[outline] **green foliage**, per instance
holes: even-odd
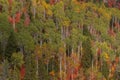
[[[25,76],[24,80],[38,80],[36,74],[36,64],[35,59],[36,61],[34,54],[29,54],[29,52],[25,58]],[[31,76],[33,77],[30,77]]]
[[[89,31],[88,32],[88,28],[87,25],[84,25],[83,28],[83,35],[91,38],[92,37]]]
[[[108,79],[109,71],[109,66],[108,66],[106,61],[103,61],[103,65],[101,67],[101,71],[103,75],[106,79]]]
[[[117,61],[115,58],[116,54],[118,57],[120,52],[120,46],[119,48],[120,42],[120,14],[120,10],[117,9],[118,6],[110,8],[106,6],[103,0],[23,0],[0,0],[0,10],[2,7],[2,12],[0,12],[0,69],[2,65],[2,69],[0,71],[1,74],[0,77],[1,80],[20,80],[20,72],[21,65],[25,64],[25,75],[24,80],[58,80],[56,79],[64,80],[68,78],[67,80],[70,80],[69,76],[76,71],[75,75],[80,75],[80,80],[83,80],[81,74],[82,72],[83,78],[88,77],[85,74],[87,71],[90,78],[94,75],[96,80],[102,80],[101,76],[105,77],[107,80],[109,76],[108,66],[111,66],[105,61],[109,61],[110,64],[112,61],[116,61],[116,65],[118,65]],[[20,21],[14,24],[13,16]],[[76,67],[79,65],[82,70],[86,72],[83,72]],[[16,15],[17,12],[20,12],[20,15]],[[27,22],[30,23],[28,26],[26,26]],[[74,63],[75,70],[72,68]],[[49,4],[53,2],[55,4]],[[112,18],[113,15],[116,18]],[[97,60],[99,56],[100,60]],[[75,78],[71,80],[76,80],[76,78]],[[30,16],[30,20],[28,19]],[[93,74],[89,73],[93,72]],[[110,27],[113,26],[113,28]],[[114,79],[114,77],[111,78]]]
[[[20,68],[24,62],[23,61],[23,54],[21,53],[13,53],[11,57],[12,64],[17,67]]]
[[[5,80],[9,79],[9,69],[10,65],[7,60],[3,60],[5,61],[3,62],[1,68],[2,66],[2,72],[1,70],[0,74],[1,72],[0,79]]]
[[[39,74],[39,80],[49,80],[50,78],[50,77],[47,70],[46,65],[42,59],[40,60],[39,61],[39,65],[37,66],[39,66],[38,70]]]
[[[9,80],[14,80],[15,79],[16,80],[20,80],[20,74],[18,73],[20,73],[19,69],[15,66],[14,65],[14,70],[11,70],[9,74]]]
[[[13,33],[12,31],[8,39],[8,41],[6,46],[5,55],[4,53],[5,58],[9,60],[10,62],[11,60],[12,53],[16,52],[18,47],[15,35],[14,31]]]
[[[30,33],[23,29],[23,31],[22,31],[18,33],[17,32],[17,37],[18,45],[20,46],[24,46],[25,52],[30,51],[34,49],[34,40],[30,34]]]
[[[2,59],[3,53],[2,55],[3,51],[2,46],[0,42],[0,59]]]
[[[81,60],[83,68],[87,69],[88,68],[92,66],[92,62],[93,56],[91,46],[90,38],[88,38],[83,42],[82,46],[83,44],[83,51],[82,62]]]

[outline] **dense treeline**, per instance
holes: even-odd
[[[120,63],[119,59],[120,49],[120,41],[119,43],[120,37],[120,0],[0,0],[0,80],[120,80]]]

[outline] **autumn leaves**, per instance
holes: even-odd
[[[18,9],[18,11],[14,13],[12,11],[12,7],[15,7],[11,5],[14,3],[15,4],[12,0],[8,0],[9,6],[9,13],[8,20],[13,26],[14,31],[16,32],[17,31],[16,26],[16,24],[19,23],[22,18],[21,18],[24,14],[24,25],[27,26],[30,24],[30,17],[26,8],[27,8],[26,5],[24,7],[23,5],[21,9]],[[19,3],[20,3],[20,2],[19,1]],[[27,2],[26,1],[26,3],[27,3]],[[22,3],[21,2],[21,4],[22,4]],[[16,5],[17,5],[17,4],[16,3]]]

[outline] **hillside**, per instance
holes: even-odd
[[[120,0],[0,0],[0,80],[119,80],[120,78],[120,57],[119,59],[120,53]]]

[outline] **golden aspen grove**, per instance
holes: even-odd
[[[120,80],[120,0],[0,0],[0,80]]]

